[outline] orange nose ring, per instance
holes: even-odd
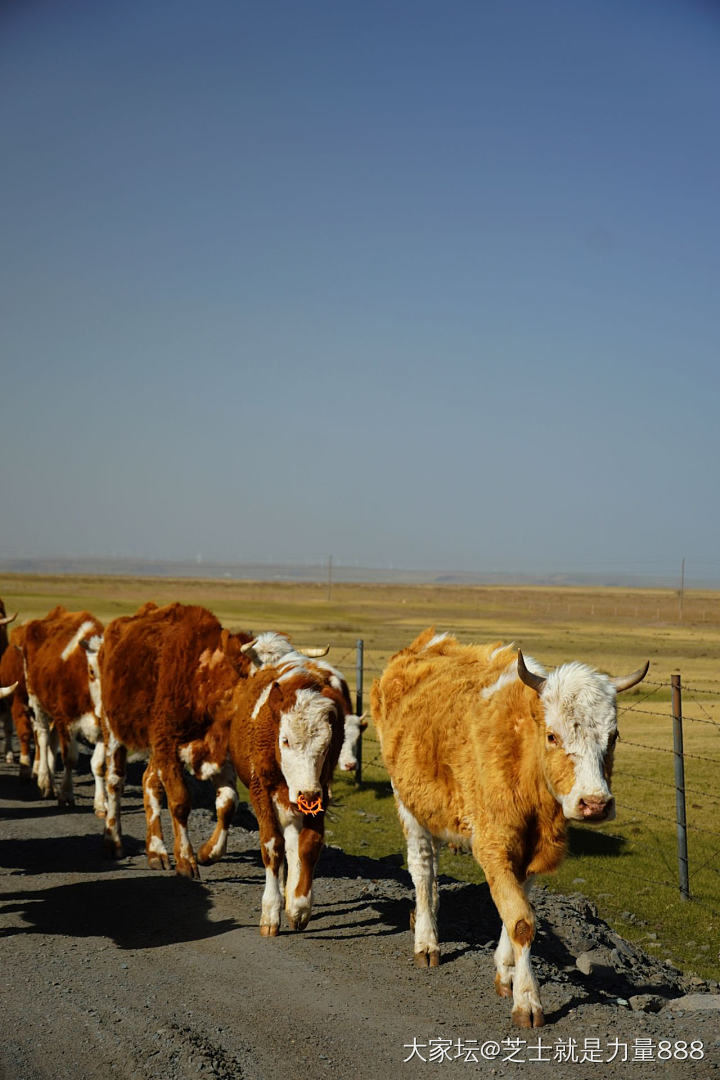
[[[300,810],[305,814],[314,816],[322,811],[322,796],[318,795],[315,800],[311,803],[306,800],[302,795],[298,797],[297,804]]]

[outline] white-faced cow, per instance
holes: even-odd
[[[614,801],[609,787],[617,729],[615,695],[644,679],[648,664],[627,677],[612,679],[579,662],[565,663],[549,674],[513,647],[460,645],[453,637],[434,634],[431,628],[393,658],[371,691],[372,710],[407,842],[407,858],[416,893],[415,958],[419,965],[438,965],[436,842],[448,840],[471,851],[483,870],[503,925],[495,956],[497,993],[513,999],[513,1021],[523,1028],[544,1023],[543,1008],[530,957],[536,922],[526,893],[531,876],[555,870],[565,853],[567,821],[604,822],[614,817]]]
[[[96,637],[102,633],[102,624],[87,611],[69,612],[59,605],[45,617],[27,622],[13,631],[11,640],[22,652],[29,709],[32,713],[36,748],[37,782],[42,796],[50,798],[55,795],[54,778],[55,753],[59,743],[63,758],[64,771],[57,797],[60,806],[74,806],[72,771],[78,760],[78,734],[95,745],[91,766],[95,781],[94,809],[98,816],[104,816],[104,756],[98,694],[87,665],[84,652],[79,646],[81,639]]]
[[[329,692],[326,680],[300,665],[286,664],[261,666],[246,679],[237,682],[231,701],[230,753],[237,774],[248,788],[259,827],[261,851],[266,873],[266,882],[262,903],[260,933],[271,938],[278,934],[282,906],[284,870],[287,860],[287,880],[285,886],[285,913],[291,930],[305,929],[311,914],[314,870],[323,845],[325,812],[328,804],[330,783],[344,737],[343,713],[336,694]]]
[[[148,603],[134,615],[118,618],[108,624],[99,647],[88,644],[88,663],[101,688],[103,724],[107,743],[107,813],[105,829],[105,852],[112,857],[122,856],[121,803],[128,750],[150,755],[143,782],[147,829],[147,858],[152,869],[169,869],[170,865],[159,819],[163,789],[173,823],[175,869],[179,875],[199,877],[197,862],[213,861],[224,851],[228,825],[237,804],[236,778],[228,757],[230,713],[227,706],[234,684],[250,667],[240,647],[251,639],[248,634],[229,634],[212,614],[202,607],[174,604],[161,608]],[[184,767],[201,779],[210,779],[215,786],[218,823],[212,837],[195,856],[186,828],[192,803],[184,777]]]
[[[362,733],[367,727],[366,717],[356,715],[353,711],[348,684],[339,670],[323,659],[330,648],[295,648],[286,634],[270,631],[259,635],[242,648],[252,661],[253,672],[264,666],[276,665],[283,672],[292,667],[310,672],[323,682],[325,693],[334,699],[344,719],[344,737],[337,764],[341,771],[354,771],[357,767],[358,742]]]

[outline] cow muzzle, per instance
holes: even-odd
[[[323,811],[323,803],[322,792],[318,791],[303,791],[298,793],[296,802],[299,810],[305,815],[315,816]]]
[[[577,804],[578,816],[581,820],[591,823],[601,823],[615,819],[615,800],[613,796],[608,797],[596,796],[586,796],[579,799]]]

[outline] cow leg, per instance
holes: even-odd
[[[407,860],[415,891],[416,902],[414,922],[414,960],[417,967],[437,967],[440,961],[437,922],[439,903],[436,847],[431,835],[404,806],[396,795],[399,815],[407,843]]]
[[[29,782],[32,778],[32,754],[33,728],[31,715],[24,705],[20,705],[17,710],[13,707],[13,716],[16,732],[20,745],[20,758],[19,779],[23,782]]]
[[[79,752],[77,740],[71,733],[67,733],[61,740],[61,750],[63,761],[63,771],[58,798],[58,807],[75,807],[72,770],[77,767]]]
[[[3,707],[3,724],[4,746],[4,759],[7,764],[14,764],[13,739],[13,728],[11,707],[7,702]]]
[[[54,780],[54,752],[51,745],[51,722],[49,717],[42,709],[37,699],[31,696],[29,700],[34,714],[33,723],[36,746],[37,783],[42,798],[51,798],[55,797]]]
[[[107,809],[105,787],[105,743],[101,740],[96,743],[91,759],[91,769],[94,779],[95,786],[94,791],[94,814],[101,819],[105,818]]]
[[[155,750],[157,768],[165,790],[173,827],[175,870],[178,875],[199,879],[200,876],[195,855],[189,838],[188,821],[191,809],[191,798],[183,774],[182,766],[173,753],[158,755]]]
[[[164,841],[161,820],[161,813],[164,788],[152,756],[142,777],[143,797],[146,819],[146,852],[150,869],[171,870],[170,860]]]
[[[123,858],[123,847],[121,827],[121,802],[125,779],[127,750],[111,732],[107,741],[106,762],[106,778],[107,798],[104,837],[104,847],[107,858]]]
[[[312,909],[312,888],[315,868],[323,846],[324,822],[324,813],[319,818],[303,819],[294,814],[284,827],[284,834],[288,872],[285,894],[285,907],[288,923],[291,930],[303,930],[308,924]]]
[[[224,856],[227,846],[228,832],[238,804],[237,783],[237,777],[234,767],[228,758],[218,773],[214,773],[211,777],[216,793],[215,805],[216,809],[217,824],[210,838],[200,847],[198,855],[198,863],[205,864],[217,861]]]
[[[535,917],[527,897],[527,884],[524,888],[511,868],[506,867],[493,871],[486,864],[484,868],[492,896],[503,923],[503,931],[495,954],[496,972],[495,987],[500,996],[509,997],[512,984],[513,1007],[512,1018],[515,1025],[523,1028],[538,1027],[544,1025],[544,1016],[539,987],[531,967],[531,948],[535,933]]]
[[[260,782],[254,785],[251,780],[250,793],[252,805],[258,822],[261,853],[265,869],[265,887],[263,891],[260,925],[260,934],[264,937],[273,937],[278,936],[283,900],[285,853],[285,843],[271,799]]]

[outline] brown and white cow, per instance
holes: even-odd
[[[545,1022],[539,989],[531,967],[530,951],[535,932],[535,917],[526,892],[532,875],[555,870],[565,854],[567,821],[604,822],[614,817],[614,800],[609,787],[617,732],[616,695],[644,679],[648,664],[625,678],[613,679],[578,662],[564,664],[548,674],[532,660],[526,664],[520,651],[506,645],[461,645],[451,636],[435,635],[431,628],[391,659],[371,693],[372,710],[407,842],[407,858],[416,893],[415,960],[421,966],[438,964],[436,848],[438,841],[449,841],[471,850],[484,872],[503,925],[495,956],[497,993],[504,997],[513,996],[513,1020],[520,1027],[540,1026]]]
[[[358,716],[353,711],[348,684],[339,670],[323,659],[330,647],[320,648],[296,649],[286,634],[269,631],[256,636],[243,650],[251,659],[254,671],[263,666],[276,666],[283,671],[291,667],[306,670],[320,678],[324,684],[324,692],[335,700],[344,718],[344,737],[337,764],[341,771],[354,771],[357,767],[358,742],[367,725],[364,715]]]
[[[6,762],[11,763],[15,760],[12,748],[12,727],[14,727],[20,746],[19,779],[24,782],[30,781],[32,773],[33,718],[28,699],[22,651],[16,644],[14,636],[18,630],[12,630],[10,636],[9,645],[0,658],[0,686],[14,684],[15,688],[13,695],[0,702],[5,722],[9,719],[11,727],[9,742],[9,752],[6,752]]]
[[[55,797],[54,775],[55,755],[58,743],[63,757],[64,771],[57,797],[60,806],[74,806],[72,771],[78,760],[78,734],[95,745],[91,766],[95,781],[94,809],[98,816],[104,816],[105,801],[103,779],[104,751],[100,721],[100,706],[97,689],[89,672],[84,651],[79,646],[81,639],[97,637],[102,633],[102,624],[87,611],[70,612],[59,606],[42,619],[32,620],[13,630],[12,641],[22,652],[29,709],[32,713],[36,748],[37,781],[42,797]]]
[[[214,861],[224,852],[228,826],[237,804],[236,778],[228,757],[230,713],[227,707],[235,682],[249,670],[249,661],[240,650],[251,636],[224,630],[213,614],[202,607],[174,604],[160,608],[150,602],[134,615],[117,618],[107,625],[101,642],[87,645],[88,664],[101,688],[103,723],[107,745],[107,811],[104,841],[108,856],[122,857],[121,803],[128,751],[150,754],[143,781],[147,829],[147,857],[153,869],[171,868],[159,821],[163,789],[173,823],[176,873],[199,878],[198,862]],[[191,801],[184,775],[184,767],[201,779],[210,779],[215,787],[218,822],[212,837],[201,848],[196,859],[187,830]]]
[[[283,886],[286,861],[285,912],[291,930],[303,930],[311,917],[314,870],[324,842],[324,820],[329,798],[330,783],[344,737],[344,713],[335,693],[329,693],[326,679],[301,665],[287,664],[264,665],[236,685],[231,702],[230,754],[234,767],[248,790],[259,828],[261,851],[266,873],[260,924],[261,935],[271,938],[278,935],[283,899]]]
[[[6,763],[10,764],[14,763],[13,743],[12,739],[13,729],[13,721],[11,707],[11,695],[0,698],[0,718],[2,722],[4,742],[4,755]],[[11,616],[7,616],[4,602],[0,598],[0,663],[8,646],[8,626],[17,616],[17,612]],[[15,679],[7,679],[6,684],[13,683]],[[0,674],[0,685],[2,685],[2,678]]]

